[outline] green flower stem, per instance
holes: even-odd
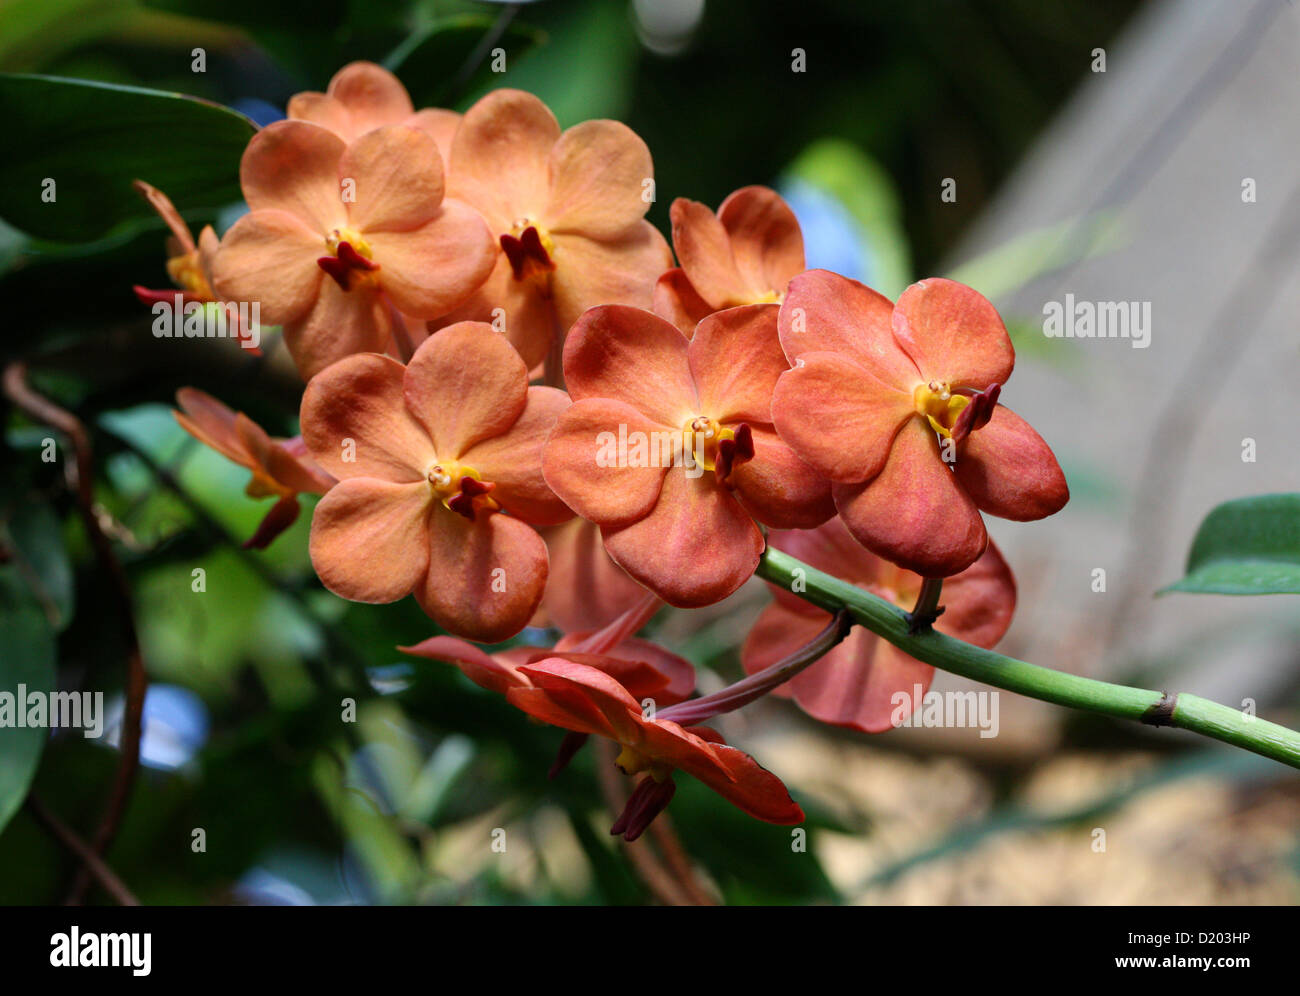
[[[907,614],[893,605],[849,583],[819,571],[770,546],[761,557],[757,575],[832,613],[846,608],[855,621],[917,659],[935,667],[1012,692],[1064,706],[1160,726],[1174,726],[1237,746],[1300,769],[1300,733],[1188,693],[1173,696],[1157,691],[1122,686],[1049,669],[986,650],[931,630],[910,635]]]

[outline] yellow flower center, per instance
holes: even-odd
[[[433,495],[448,509],[473,521],[479,512],[493,512],[501,507],[489,494],[496,485],[482,480],[480,473],[472,467],[452,461],[434,463],[426,471],[426,479]]]
[[[333,255],[321,257],[317,260],[318,266],[335,281],[345,291],[349,292],[361,287],[373,290],[377,285],[376,273],[380,269],[379,264],[373,261],[371,248],[356,230],[344,228],[333,230],[324,243]]]
[[[549,255],[554,249],[554,243],[547,230],[537,221],[528,217],[523,217],[516,220],[510,234],[517,238],[522,238],[523,234],[527,229],[531,228],[536,230],[540,244]]]
[[[728,308],[751,305],[774,303],[778,304],[783,303],[785,294],[772,288],[763,292],[748,296],[737,294],[727,297],[723,303],[721,308]]]
[[[191,293],[198,299],[208,301],[215,300],[214,295],[203,272],[199,259],[199,253],[195,251],[173,256],[167,260],[166,267],[169,277],[176,286]]]
[[[707,416],[699,415],[691,419],[683,429],[684,448],[693,454],[696,461],[707,471],[715,471],[718,456],[719,444],[724,440],[734,440],[735,436],[734,430]]]
[[[947,382],[932,381],[917,385],[913,393],[915,411],[920,415],[926,417],[934,430],[943,437],[951,437],[953,429],[962,410],[971,402],[968,395],[954,393]]]
[[[655,780],[661,783],[671,775],[672,770],[670,766],[657,762],[629,746],[622,744],[622,750],[615,761],[615,765],[626,775],[634,775],[647,770]]]
[[[333,230],[326,238],[325,242],[330,252],[337,256],[340,244],[346,241],[356,253],[369,260],[373,260],[373,253],[371,248],[358,231],[348,228],[339,228]]]

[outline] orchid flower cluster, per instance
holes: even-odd
[[[616,742],[618,769],[638,780],[612,831],[633,841],[670,801],[676,770],[692,775],[753,817],[782,825],[804,819],[782,782],[705,723],[768,694],[790,697],[815,720],[870,733],[890,729],[893,693],[928,686],[934,669],[779,585],[740,651],[746,679],[700,698],[690,662],[634,634],[665,604],[687,610],[723,601],[751,579],[768,546],[918,614],[915,621],[988,649],[1008,630],[1016,598],[1014,576],[986,533],[983,514],[1028,521],[1056,513],[1069,499],[1065,479],[1047,443],[1000,400],[1015,358],[1001,317],[978,291],[943,278],[916,282],[894,302],[848,277],[806,267],[801,229],[786,202],[765,186],[739,188],[716,209],[680,197],[671,205],[672,247],[644,217],[655,195],[648,147],[623,123],[591,120],[564,131],[539,98],[509,88],[489,93],[464,113],[415,109],[399,80],[375,64],[350,64],[322,92],[296,95],[285,119],[259,130],[244,152],[239,175],[249,210],[220,238],[208,227],[196,242],[163,194],[140,184],[176,236],[168,271],[189,299],[229,306],[253,301],[282,335],[302,379],[301,438],[278,439],[196,388],[180,391],[178,421],[189,433],[250,471],[249,497],[277,499],[248,545],[264,548],[299,515],[299,494],[321,494],[311,522],[310,559],[325,588],[350,601],[386,604],[412,595],[441,632],[404,651],[451,664],[531,717],[565,730],[556,770],[591,736]],[[561,632],[555,646],[489,650],[531,625]],[[943,611],[921,598],[936,579],[946,579]]]

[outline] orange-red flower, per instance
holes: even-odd
[[[532,368],[544,359],[556,335],[561,336],[587,308],[612,302],[650,307],[654,281],[672,262],[664,237],[644,219],[653,193],[653,166],[645,143],[622,123],[605,120],[588,121],[562,132],[552,113],[536,96],[507,88],[485,96],[466,112],[451,148],[448,192],[481,211],[499,245],[492,274],[475,296],[445,320],[468,319],[495,322]]]
[[[819,660],[774,691],[776,695],[793,698],[806,713],[823,722],[873,733],[891,729],[896,693],[905,693],[914,708],[921,705],[915,691],[926,692],[935,670],[862,627],[857,627]],[[924,579],[876,556],[856,542],[839,519],[832,519],[815,530],[770,532],[767,542],[815,568],[852,583],[908,611],[914,606]],[[935,630],[991,650],[1010,625],[1016,601],[1015,578],[992,542],[973,566],[945,580],[942,592],[943,613],[934,624]],[[780,586],[771,586],[776,601],[762,612],[742,648],[742,664],[748,674],[755,674],[805,646],[825,628],[832,616]]]
[[[604,548],[599,527],[585,519],[575,518],[568,522],[541,530],[549,555],[549,573],[547,587],[534,625],[556,627],[567,633],[598,630],[645,598],[646,590],[611,559]]]
[[[399,647],[404,653],[453,664],[478,686],[502,694],[515,687],[532,687],[532,681],[519,666],[555,657],[590,666],[613,676],[636,700],[653,703],[656,709],[684,701],[695,688],[695,668],[686,660],[649,641],[632,636],[664,603],[642,590],[639,599],[597,631],[588,633],[566,633],[552,649],[519,645],[491,654],[474,645],[451,637],[435,636],[411,647]],[[550,774],[554,778],[588,740],[586,733],[570,732],[564,739]]]
[[[370,130],[348,145],[331,130],[303,121],[281,121],[264,128],[250,142],[241,163],[241,185],[251,210],[228,231],[216,255],[214,274],[217,292],[228,301],[259,301],[263,320],[284,326],[285,339],[302,375],[307,378],[350,353],[384,350],[399,313],[423,319],[442,314],[468,297],[490,272],[494,258],[493,239],[475,210],[444,197],[443,168],[433,140],[424,130],[398,125]]]
[[[609,305],[589,310],[571,330],[564,352],[564,373],[574,404],[561,418],[546,448],[544,468],[548,483],[575,512],[600,526],[608,554],[629,574],[672,605],[691,607],[718,601],[735,591],[753,572],[765,544],[754,519],[776,527],[812,527],[832,515],[828,484],[792,453],[773,430],[772,390],[779,375],[788,368],[776,337],[774,308],[762,305],[729,309],[707,317],[690,340],[666,320],[641,309]]]
[[[301,438],[272,439],[263,429],[242,413],[237,413],[213,397],[195,388],[186,387],[179,390],[176,396],[181,411],[173,413],[178,423],[196,439],[253,473],[245,493],[254,498],[273,496],[278,498],[252,537],[244,544],[246,548],[262,549],[294,522],[300,511],[297,495],[301,493],[324,494],[337,482],[310,457]]]
[[[327,589],[357,602],[391,602],[413,592],[424,610],[444,629],[470,639],[496,643],[521,630],[539,605],[547,574],[547,548],[531,524],[556,524],[572,514],[548,488],[541,474],[542,445],[569,400],[561,390],[528,386],[527,370],[516,352],[489,327],[466,322],[443,329],[421,344],[407,367],[388,357],[369,353],[344,358],[312,379],[303,398],[301,418],[304,437],[312,455],[341,481],[315,508],[310,548],[313,565]]]
[[[987,535],[980,511],[1015,520],[1039,519],[1058,511],[1068,501],[1067,483],[1049,447],[1023,419],[995,402],[1014,365],[1014,351],[1004,325],[993,306],[975,290],[947,279],[931,278],[908,287],[895,305],[863,284],[816,269],[793,279],[780,312],[780,339],[793,368],[781,375],[772,407],[780,436],[798,456],[832,481],[835,505],[852,534],[875,553],[928,578],[950,576],[973,564],[987,546]]]
[[[615,763],[626,775],[645,773],[611,831],[633,841],[666,806],[674,793],[673,770],[680,770],[692,775],[745,812],[767,822],[790,825],[803,821],[803,813],[780,780],[743,752],[727,746],[716,732],[706,727],[685,728],[672,721],[647,716],[639,702],[610,674],[580,662],[554,656],[518,667],[532,684],[508,688],[507,700],[533,717],[580,734],[607,737],[623,747]]]
[[[805,269],[804,245],[798,221],[784,200],[771,188],[750,185],[734,192],[725,199],[715,215],[706,205],[679,197],[671,207],[673,246],[681,266],[663,273],[654,290],[654,310],[690,336],[700,320],[715,311],[745,304],[780,303],[790,279]]]
[[[476,684],[490,691],[505,694],[512,688],[532,687],[532,681],[522,667],[545,659],[558,658],[593,667],[613,677],[639,702],[650,698],[659,706],[668,706],[685,700],[695,688],[695,672],[690,662],[647,640],[629,637],[605,652],[582,650],[582,637],[566,636],[552,648],[517,646],[490,654],[474,644],[448,636],[434,636],[412,647],[399,647],[404,653],[453,664]]]
[[[461,116],[453,111],[433,108],[415,111],[408,92],[396,76],[383,67],[371,62],[357,61],[344,66],[332,77],[325,93],[306,91],[290,97],[287,107],[287,118],[306,121],[328,128],[348,143],[378,127],[401,124],[425,130],[435,141],[445,164],[449,152],[451,141]]]

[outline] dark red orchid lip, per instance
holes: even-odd
[[[529,225],[518,237],[507,234],[501,235],[499,242],[510,263],[515,280],[522,280],[533,274],[554,271],[555,263],[542,242],[538,228]]]
[[[353,274],[376,271],[380,265],[357,252],[349,242],[343,241],[338,244],[337,255],[320,257],[317,261],[318,266],[332,278],[344,291],[351,290]]]

